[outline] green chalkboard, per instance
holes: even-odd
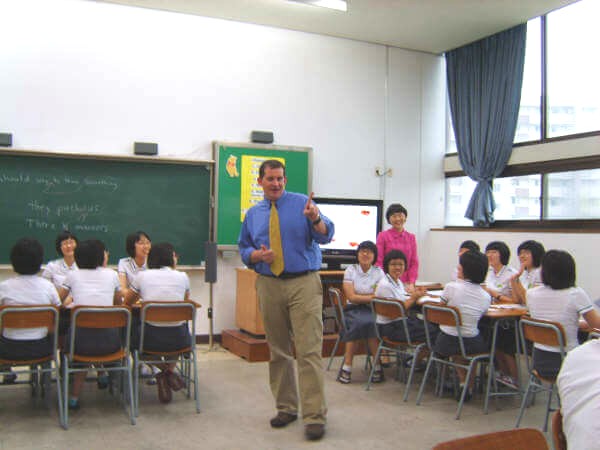
[[[286,190],[307,194],[311,188],[312,158],[312,149],[307,147],[216,142],[213,146],[215,165],[215,188],[217,200],[215,211],[215,234],[214,239],[221,248],[237,248],[237,242],[244,212],[258,200],[262,199],[262,190],[256,183],[259,165],[264,159],[280,158],[284,161],[286,168],[287,183]]]
[[[200,265],[204,258],[204,242],[209,239],[211,180],[212,162],[169,161],[139,157],[125,158],[93,158],[82,155],[55,154],[13,151],[0,153],[0,227],[2,234],[0,241],[0,263],[8,264],[10,248],[19,237],[32,236],[41,241],[45,249],[45,260],[57,258],[54,242],[57,234],[63,229],[68,229],[80,239],[96,238],[103,241],[110,253],[109,264],[116,264],[119,258],[126,256],[125,241],[126,235],[140,229],[147,232],[154,243],[171,242],[180,256],[179,265]]]

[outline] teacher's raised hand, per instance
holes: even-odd
[[[311,192],[308,198],[304,208],[303,214],[312,222],[316,221],[319,217],[319,211],[317,207],[312,200],[315,192]]]

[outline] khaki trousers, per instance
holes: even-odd
[[[323,370],[321,353],[323,334],[322,311],[322,284],[317,271],[299,277],[290,279],[281,279],[259,275],[256,283],[256,287],[267,340],[270,347],[271,358],[269,363],[270,385],[278,411],[294,414],[298,414],[298,385],[300,397],[300,406],[304,423],[308,424],[315,423],[324,424],[327,410],[324,393]],[[295,346],[297,365],[297,384],[294,357],[292,351],[292,342]]]

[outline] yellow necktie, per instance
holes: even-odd
[[[271,201],[271,207],[269,229],[270,248],[274,253],[274,260],[270,267],[272,272],[275,276],[279,276],[284,271],[284,262],[281,238],[279,217],[275,203]]]

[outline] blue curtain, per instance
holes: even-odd
[[[477,183],[466,212],[465,216],[473,221],[474,226],[488,227],[494,220],[495,203],[492,190],[492,180],[502,172],[510,158],[518,118],[524,65],[526,38],[526,23],[465,46],[446,53],[447,79],[451,112],[460,163],[466,174]]]

